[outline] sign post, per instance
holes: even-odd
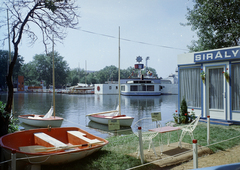
[[[155,113],[151,113],[152,120],[154,121],[159,120],[157,121],[161,121],[161,112],[153,112]]]
[[[119,130],[120,129],[120,125],[119,120],[108,120],[108,130]]]

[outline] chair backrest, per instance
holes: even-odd
[[[143,118],[134,123],[133,127],[135,132],[135,130],[138,130],[138,127],[141,127],[142,131],[142,133],[150,133],[148,134],[152,133],[154,137],[154,133],[155,135],[155,136],[159,133],[157,132],[151,132],[148,130],[156,128],[161,128],[161,124],[160,121],[159,121],[155,119],[150,117],[145,117],[147,118]],[[138,132],[134,133],[138,136]]]
[[[197,118],[194,119],[191,123],[192,127],[192,131],[195,129],[198,123],[201,116],[201,115],[200,113],[197,117]]]

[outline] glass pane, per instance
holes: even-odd
[[[138,91],[138,86],[137,85],[134,85],[130,86],[130,91]]]
[[[240,77],[239,79],[240,75],[240,64],[235,64],[233,65],[232,66],[231,77],[232,93],[232,110],[239,111],[240,111]]]
[[[147,87],[147,91],[154,91],[154,85],[148,85]]]
[[[186,99],[187,103],[188,106],[193,107],[201,107],[201,80],[200,75],[201,69],[199,68],[187,68],[183,69],[180,69],[179,77],[180,85],[180,95],[181,101],[184,97]]]
[[[209,108],[212,109],[222,109],[224,108],[223,103],[223,91],[224,93],[223,80],[224,77],[223,72],[223,68],[217,68],[215,69],[209,69]]]

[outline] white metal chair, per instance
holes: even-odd
[[[182,128],[182,132],[180,137],[178,147],[179,145],[182,149],[182,147],[181,143],[183,139],[186,134],[186,133],[191,136],[192,141],[194,138],[193,132],[195,129],[198,123],[201,116],[201,114],[199,114],[191,123],[185,126],[180,127]]]
[[[138,127],[141,127],[142,131],[142,138],[143,144],[147,142],[149,142],[148,152],[149,150],[150,152],[150,148],[152,145],[152,149],[157,158],[157,156],[152,139],[158,135],[158,132],[153,132],[148,130],[156,128],[161,128],[161,123],[157,120],[153,118],[149,117],[146,118],[143,118],[137,121],[133,126],[134,129],[138,129]],[[139,158],[140,153],[139,150],[140,150],[140,146],[138,145],[137,153]],[[138,132],[134,133],[139,137],[139,136]]]

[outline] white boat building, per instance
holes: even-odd
[[[120,80],[121,86],[121,94],[124,95],[129,95],[133,96],[135,95],[146,96],[161,95],[161,88],[160,79],[152,78],[145,78],[141,80],[140,78],[130,78],[128,79],[122,79]],[[95,84],[95,89],[94,93],[97,94],[118,94],[119,90],[118,89],[118,82],[107,82],[109,83],[101,84]]]
[[[161,93],[162,87],[160,83],[160,79],[156,79],[146,78],[148,79],[142,78],[144,79],[135,79],[127,80],[126,82],[122,83],[121,84],[121,93],[122,95],[131,96],[157,96],[161,95]]]
[[[226,123],[233,123],[240,124],[240,56],[240,45],[235,47],[225,48],[198,52],[194,53],[183,54],[178,56],[178,68],[179,84],[178,105],[179,109],[181,100],[185,97],[189,109],[194,109],[197,114],[201,114],[201,118],[207,118],[207,116],[210,116],[211,121],[220,121]]]
[[[171,74],[166,78],[161,79],[161,83],[162,89],[161,91],[162,95],[177,95],[178,93],[178,69],[177,67],[174,74]]]
[[[124,95],[177,95],[178,93],[178,73],[177,68],[174,74],[170,74],[167,78],[160,79],[152,78],[145,78],[144,80],[140,80],[140,78],[122,79],[120,80],[121,86],[121,94]],[[94,93],[97,94],[118,94],[118,82],[110,81],[112,82],[107,82],[104,84],[95,84],[95,88]]]
[[[96,94],[102,94],[100,95],[105,94],[111,95],[115,94],[118,94],[119,90],[118,89],[118,82],[113,81],[103,84],[95,84],[94,87],[95,85],[94,92]]]

